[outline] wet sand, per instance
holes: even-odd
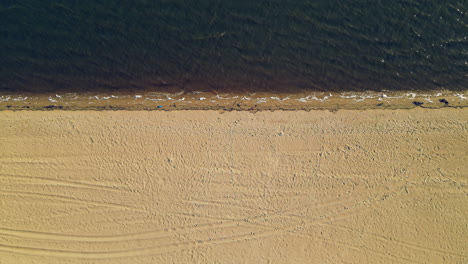
[[[0,263],[464,263],[468,261],[467,130],[468,112],[467,108],[417,109],[407,110],[371,110],[245,112],[191,111],[0,111]]]
[[[182,90],[178,91],[165,92],[150,90],[142,90],[142,91],[77,93],[53,93],[49,94],[17,93],[0,93],[0,110],[52,110],[56,109],[65,110],[198,110],[254,111],[277,110],[326,110],[335,111],[339,109],[358,109],[362,110],[377,109],[408,109],[420,107],[433,109],[451,107],[461,108],[468,106],[468,90],[462,91],[451,91],[447,90],[433,91],[398,91],[376,92],[372,91],[360,92],[308,92],[286,93],[238,92],[226,93],[195,91],[190,92]]]

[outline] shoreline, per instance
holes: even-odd
[[[219,110],[260,111],[283,110],[333,110],[346,109],[350,110],[381,109],[409,109],[418,107],[434,109],[446,107],[459,107],[463,108],[468,106],[468,90],[455,92],[445,90],[429,92],[425,91],[351,92],[314,92],[292,93],[227,93],[205,92],[188,92],[182,91],[175,93],[154,92],[149,90],[137,92],[93,93],[55,93],[43,94],[21,93],[0,93],[0,111],[5,110],[126,110]]]

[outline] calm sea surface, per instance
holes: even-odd
[[[29,91],[40,92],[142,89],[163,90],[207,90],[288,92],[302,90],[334,91],[393,90],[436,90],[440,89],[461,90],[468,88],[468,1],[400,0],[322,0],[219,0],[195,1],[191,0],[65,1],[31,0],[16,1],[2,0],[0,4],[0,91]]]

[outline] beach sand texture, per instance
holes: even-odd
[[[407,110],[276,111],[272,112],[160,111],[0,111],[0,263],[300,263],[468,263],[468,187],[468,110],[464,108],[422,109]]]

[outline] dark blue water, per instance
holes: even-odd
[[[0,91],[33,91],[37,92],[115,90],[123,89],[184,90],[296,91],[300,90],[343,91],[382,90],[433,90],[442,89],[459,90],[468,88],[468,1],[402,0],[345,1],[341,0],[249,0],[223,1],[141,0],[122,1],[108,0],[95,1],[1,0],[0,5]]]

